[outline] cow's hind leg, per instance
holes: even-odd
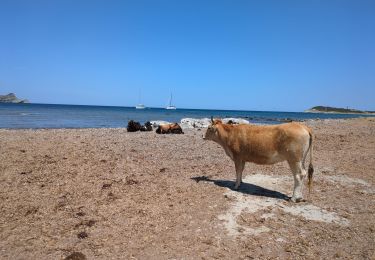
[[[240,160],[235,160],[236,176],[236,181],[234,189],[236,190],[239,189],[240,185],[242,181],[242,174],[244,169],[245,163],[244,161]]]
[[[303,179],[305,175],[306,177],[306,171],[303,169],[302,164],[301,162],[289,162],[289,165],[293,174],[294,178],[294,188],[293,195],[291,199],[294,202],[299,202],[303,200],[302,190],[303,186]]]

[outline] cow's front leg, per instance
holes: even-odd
[[[234,189],[236,190],[239,189],[240,185],[242,181],[242,174],[244,169],[245,163],[244,161],[240,160],[235,160],[236,177],[236,181]]]
[[[303,201],[302,189],[303,185],[303,179],[306,174],[305,175],[305,171],[302,167],[302,166],[301,162],[292,162],[294,163],[289,163],[291,169],[294,177],[294,188],[293,195],[290,201],[297,202]]]

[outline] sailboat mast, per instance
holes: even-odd
[[[137,105],[136,104],[136,109],[144,109],[145,107],[142,103],[141,89],[139,89],[139,101]]]
[[[172,102],[173,98],[172,93],[171,91],[169,102],[169,105],[165,108],[167,109],[171,109],[175,110],[176,108],[173,104],[172,106],[173,102],[172,104],[173,100]]]

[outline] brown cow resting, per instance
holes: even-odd
[[[213,120],[204,137],[205,140],[211,140],[221,145],[224,149],[226,153],[235,163],[236,175],[236,180],[235,189],[238,189],[242,181],[242,174],[246,162],[252,162],[258,164],[273,164],[284,161],[287,161],[294,176],[294,189],[291,201],[296,202],[303,200],[302,189],[303,179],[306,175],[306,171],[304,165],[307,154],[310,150],[310,162],[308,172],[308,181],[309,189],[311,186],[313,173],[312,156],[312,145],[313,137],[311,129],[304,125],[299,123],[290,123],[268,126],[263,126],[244,124],[235,125],[223,124],[221,120]]]
[[[184,131],[183,133],[182,129],[178,123],[171,123],[173,124],[169,124],[159,125],[160,126],[156,129],[156,133],[161,134],[184,134]]]

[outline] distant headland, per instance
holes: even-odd
[[[14,93],[10,93],[6,95],[0,95],[0,103],[28,103],[30,102],[26,99],[21,99],[17,98],[15,94]]]
[[[313,113],[334,113],[353,114],[375,114],[375,111],[363,111],[354,109],[344,108],[340,108],[325,106],[316,106],[309,109],[304,111],[304,112]]]

